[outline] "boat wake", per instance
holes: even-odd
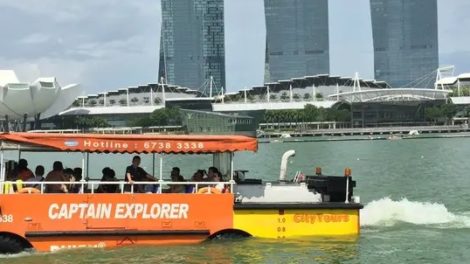
[[[445,205],[436,203],[409,201],[406,197],[399,201],[395,201],[387,197],[368,203],[361,212],[361,226],[367,227],[382,226],[393,226],[398,223],[403,222],[418,225],[431,225],[438,228],[470,228],[470,214],[456,214],[449,212]]]

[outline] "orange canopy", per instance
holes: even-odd
[[[213,153],[243,151],[257,151],[257,139],[244,136],[208,135],[125,135],[103,134],[69,134],[35,133],[5,133],[0,135],[1,149],[11,149],[53,151],[101,152],[110,153]]]

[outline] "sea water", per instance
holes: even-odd
[[[112,249],[90,249],[68,250],[51,253],[23,253],[18,255],[1,257],[0,262],[11,263],[470,263],[470,196],[468,190],[470,186],[470,138],[449,139],[422,139],[369,141],[319,142],[300,142],[261,144],[257,153],[237,153],[235,161],[236,168],[249,170],[247,176],[273,180],[278,178],[281,157],[284,151],[294,149],[297,153],[289,164],[288,175],[293,176],[298,170],[312,175],[316,167],[321,167],[325,175],[342,175],[345,167],[351,167],[353,178],[358,183],[353,195],[359,195],[365,207],[361,212],[361,233],[359,237],[326,238],[305,238],[290,240],[242,239],[223,241],[212,241],[196,245],[184,246],[128,247]],[[164,155],[162,174],[167,179],[172,167],[179,166],[186,180],[198,169],[207,169],[211,161],[210,155]],[[123,178],[125,169],[133,155],[122,154],[106,155],[90,155],[90,167],[88,175],[99,180],[102,167],[109,166],[115,170],[118,178]],[[46,155],[22,152],[22,157],[27,158],[31,168],[40,163],[50,170],[53,160],[62,160],[65,167],[79,167],[83,155],[75,153],[68,155],[50,153]],[[143,167],[150,173],[159,174],[159,156],[143,155]],[[15,159],[18,154],[11,154]]]

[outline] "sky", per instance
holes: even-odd
[[[158,74],[158,62],[161,16],[160,0],[135,0],[131,1],[113,0],[24,0],[18,1],[0,0],[0,32],[2,36],[0,43],[0,69],[14,69],[22,82],[34,81],[37,77],[55,76],[61,85],[72,83],[80,83],[87,94],[101,92],[156,82]],[[225,0],[226,85],[228,91],[236,91],[243,88],[263,84],[264,70],[265,27],[263,0]],[[357,71],[363,79],[373,79],[373,59],[372,36],[369,7],[369,0],[329,0],[330,37],[330,67],[332,75],[351,76]],[[470,72],[470,0],[438,0],[439,8],[439,45],[441,65],[456,65],[456,73]]]

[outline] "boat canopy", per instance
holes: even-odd
[[[96,153],[187,153],[201,154],[204,153],[217,153],[243,151],[257,151],[257,139],[251,137],[236,135],[127,135],[103,134],[69,134],[47,133],[11,133],[0,134],[0,150],[42,151],[66,151]]]

